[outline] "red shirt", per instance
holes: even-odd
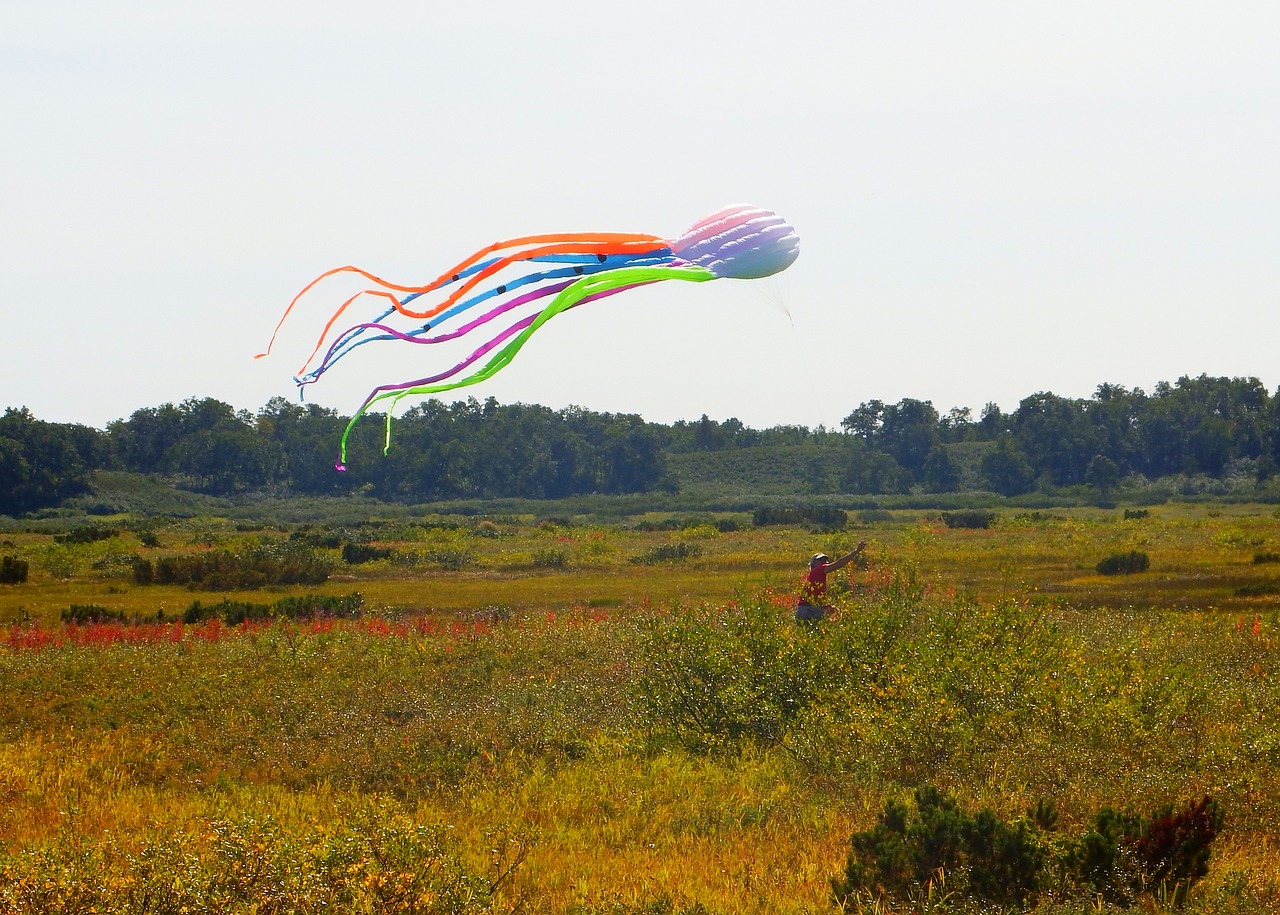
[[[822,606],[827,598],[827,576],[830,563],[821,563],[811,566],[800,594],[801,602],[816,606]]]

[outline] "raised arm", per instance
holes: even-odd
[[[832,561],[828,566],[828,571],[834,571],[840,569],[854,559],[863,552],[866,546],[866,541],[861,541],[851,552]]]

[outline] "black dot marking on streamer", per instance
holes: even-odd
[[[599,263],[604,263],[608,257],[604,254],[599,254],[597,255]]]
[[[581,266],[575,266],[574,269],[575,274],[580,275],[584,273],[584,268]]]
[[[459,280],[460,276],[456,274],[451,277],[451,282],[455,282]]]
[[[504,284],[497,287],[497,294],[504,294],[507,290],[507,286]]]

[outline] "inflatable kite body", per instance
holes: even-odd
[[[404,397],[430,395],[482,382],[504,368],[540,326],[565,310],[635,287],[667,280],[702,282],[721,278],[758,279],[784,271],[799,255],[799,239],[792,227],[772,211],[736,204],[706,217],[674,240],[641,234],[599,233],[524,236],[484,247],[428,284],[417,286],[396,285],[352,265],[326,271],[297,293],[277,325],[276,334],[299,299],[325,279],[343,273],[354,273],[375,285],[345,300],[326,323],[314,350],[293,379],[300,388],[315,382],[340,359],[363,344],[391,339],[424,346],[456,339],[522,307],[529,312],[496,334],[451,369],[423,378],[375,387],[352,417],[341,438],[338,469],[345,469],[347,439],[354,424],[373,406],[388,399],[386,444],[389,448],[391,416],[396,404]],[[334,327],[350,305],[367,297],[384,300],[383,311],[373,320],[354,324],[334,334]],[[538,264],[537,270],[501,283],[497,275],[517,264]],[[418,301],[435,292],[443,298],[427,308]],[[478,316],[463,321],[460,316],[480,306],[487,306]],[[462,374],[488,355],[488,360],[468,374]],[[410,327],[400,330],[387,321]]]

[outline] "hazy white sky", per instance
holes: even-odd
[[[291,296],[322,269],[353,263],[400,282],[424,282],[485,243],[534,231],[629,231],[671,236],[721,205],[743,201],[779,211],[802,236],[800,261],[770,281],[654,285],[579,308],[550,322],[499,377],[456,395],[638,413],[653,421],[735,416],[751,426],[836,424],[863,400],[929,399],[941,410],[995,401],[1008,411],[1035,391],[1087,398],[1102,381],[1145,388],[1187,374],[1254,375],[1273,388],[1280,380],[1280,11],[1270,2],[730,2],[356,3],[237,0],[200,3],[49,1],[0,7],[0,407],[26,405],[41,419],[101,426],[138,408],[208,395],[254,411],[274,395],[296,396],[291,377],[341,296],[317,294],[291,319],[271,358],[254,361]],[[307,398],[349,414],[373,385],[427,375],[452,360],[391,344],[364,347],[309,389]]]

